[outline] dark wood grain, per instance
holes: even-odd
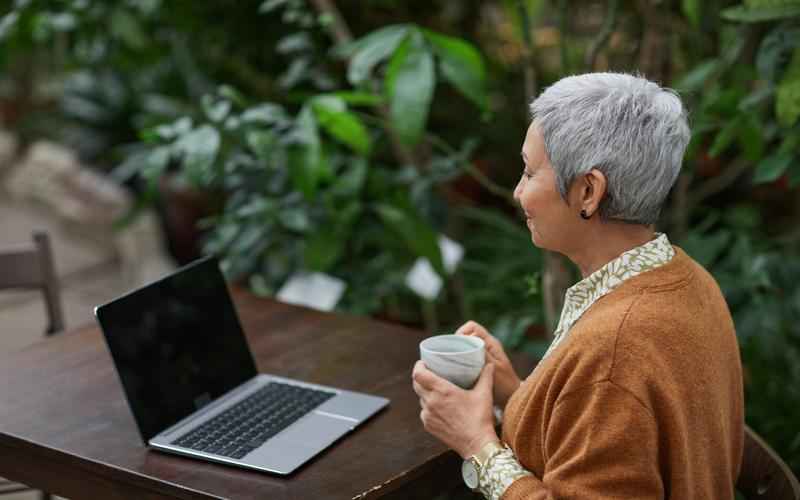
[[[287,478],[169,455],[146,449],[141,441],[99,328],[91,326],[43,341],[22,351],[0,357],[0,475],[74,499],[257,499],[377,498],[394,492],[442,467],[451,475],[457,474],[457,457],[424,431],[419,421],[419,404],[409,381],[423,332],[358,317],[323,313],[262,299],[238,291],[233,297],[260,371],[387,397],[392,401],[387,408]]]

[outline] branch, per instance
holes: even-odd
[[[531,31],[529,14],[527,8],[523,0],[517,0],[517,7],[522,26],[521,27],[524,44],[523,45],[524,74],[525,92],[527,104],[531,103],[535,97],[537,92],[537,85],[533,54],[534,54],[533,42],[531,36]]]
[[[463,170],[471,176],[483,187],[491,193],[506,200],[513,207],[517,207],[513,197],[513,191],[495,183],[472,164],[466,160],[463,165]],[[451,146],[443,139],[432,132],[426,131],[424,138],[429,142],[447,154],[454,155],[459,152]],[[362,118],[384,128],[389,127],[387,121],[381,118],[365,113],[357,111],[352,111],[357,115]]]
[[[559,42],[561,65],[561,70],[562,74],[569,74],[569,65],[567,48],[566,44],[567,34],[567,10],[570,6],[568,0],[559,0],[558,5],[558,26],[560,37],[560,44]]]
[[[345,44],[353,41],[353,36],[336,5],[330,0],[311,0],[316,9],[321,15],[325,15],[330,18],[331,22],[329,27],[336,44]]]
[[[608,13],[601,31],[598,35],[592,42],[589,49],[586,54],[585,61],[585,65],[588,71],[593,71],[597,57],[600,51],[608,42],[615,28],[620,4],[619,0],[609,0]]]

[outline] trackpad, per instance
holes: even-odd
[[[317,447],[321,449],[327,446],[351,430],[354,424],[353,422],[341,419],[330,417],[313,412],[285,430],[280,436],[280,440],[300,444],[304,446]]]

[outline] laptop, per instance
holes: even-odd
[[[265,374],[258,373],[216,258],[209,257],[194,262],[159,280],[95,308],[95,314],[103,332],[128,402],[144,442],[153,449],[214,462],[283,475],[289,474],[387,405],[389,399]]]

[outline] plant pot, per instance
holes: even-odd
[[[159,211],[169,252],[181,266],[198,258],[202,255],[202,243],[206,231],[199,228],[199,221],[219,212],[219,195],[194,188],[178,181],[175,175],[167,174],[159,179]]]

